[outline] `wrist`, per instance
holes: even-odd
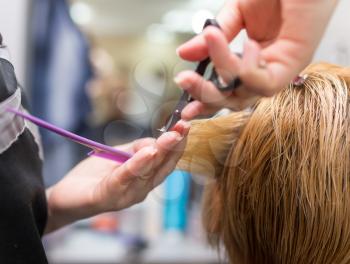
[[[45,230],[45,234],[52,232],[64,226],[72,223],[79,220],[94,216],[103,212],[103,209],[98,206],[92,195],[84,195],[85,199],[79,199],[79,195],[75,195],[80,192],[77,189],[76,192],[78,193],[66,195],[64,191],[64,187],[61,188],[59,183],[46,190],[47,204],[48,217],[47,224]]]

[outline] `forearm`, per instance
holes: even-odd
[[[90,217],[102,212],[96,208],[96,206],[87,202],[82,204],[75,203],[68,204],[60,202],[62,201],[57,201],[57,195],[52,195],[53,192],[57,192],[54,190],[58,187],[56,185],[46,190],[46,194],[48,210],[48,215],[47,222],[45,230],[45,234],[55,231],[59,229],[64,226],[71,224],[76,221]],[[64,200],[64,197],[61,198]]]
[[[46,234],[51,232],[59,228],[60,227],[55,227],[59,224],[55,223],[55,219],[56,221],[58,220],[54,217],[53,216],[52,211],[50,207],[49,200],[50,202],[50,195],[53,187],[52,187],[46,190],[47,207],[48,205],[47,212],[47,221],[45,231],[44,233]]]

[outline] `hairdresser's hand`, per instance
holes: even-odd
[[[151,138],[147,139],[138,140],[130,144],[118,147],[119,149],[133,153],[135,153],[133,157],[125,163],[120,165],[115,162],[99,158],[93,157],[87,159],[79,164],[60,182],[48,190],[47,194],[49,213],[49,218],[46,232],[52,231],[62,226],[77,220],[105,212],[119,210],[129,207],[144,200],[148,193],[162,182],[174,169],[183,152],[186,142],[186,137],[189,131],[189,124],[181,120],[175,127],[174,131],[166,133],[156,140]]]
[[[190,92],[197,101],[192,102],[183,112],[183,118],[189,119],[201,113],[208,113],[223,107],[227,107],[238,110],[254,102],[257,96],[271,96],[279,91],[295,77],[310,61],[324,31],[337,2],[336,0],[229,0],[216,19],[222,27],[223,33],[214,27],[209,27],[201,34],[179,47],[178,52],[183,59],[193,61],[198,61],[210,56],[223,80],[228,84],[234,77],[239,76],[245,85],[233,93],[220,94],[212,84],[203,80],[200,76],[192,72],[182,72],[175,79],[179,86]],[[240,59],[229,51],[228,44],[245,27],[250,39],[245,45],[243,58]]]

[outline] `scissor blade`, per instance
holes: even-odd
[[[175,109],[168,119],[165,126],[158,131],[163,132],[161,133],[167,132],[175,126],[177,122],[181,120],[181,115],[182,111],[191,100],[192,100],[190,95],[188,92],[184,91],[175,108]]]
[[[174,111],[170,117],[169,117],[167,122],[165,126],[159,130],[159,131],[163,133],[169,131],[180,119],[181,121],[181,115],[182,111],[186,106],[187,104],[193,100],[188,92],[184,91],[176,106]],[[207,67],[210,63],[211,62],[210,58],[206,58],[197,65],[195,72],[202,76],[203,76],[205,72]]]

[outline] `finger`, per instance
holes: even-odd
[[[182,120],[181,120],[174,126],[173,131],[164,133],[164,134],[160,136],[157,140],[157,147],[161,150],[166,150],[167,152],[176,150],[179,144],[183,142],[184,138],[186,138],[189,132],[191,127],[190,123]],[[176,140],[175,144],[170,141],[174,141]],[[173,138],[175,135],[175,140]]]
[[[186,138],[177,146],[179,147],[178,151],[169,153],[165,160],[167,161],[158,168],[154,178],[153,181],[152,188],[154,188],[163,182],[166,177],[172,172],[173,172],[176,167],[177,164],[182,155],[185,148],[187,142],[187,138]]]
[[[185,120],[191,120],[196,117],[200,115],[204,115],[204,116],[213,114],[220,110],[220,107],[218,107],[207,105],[199,101],[195,100],[187,105],[183,110],[181,114],[182,119]]]
[[[243,27],[243,21],[240,12],[239,8],[238,1],[234,1],[228,0],[217,17],[217,20],[224,33],[226,37],[229,43],[240,31]],[[193,61],[198,61],[208,57],[208,48],[205,40],[203,35],[198,35],[189,41],[180,46],[177,50],[177,54],[182,58],[186,60]]]
[[[156,155],[158,151],[156,148],[148,146],[144,148],[139,151],[130,159],[116,170],[115,175],[115,179],[118,183],[122,185],[126,185],[132,180],[140,176],[145,175],[153,168],[148,166],[152,161]]]
[[[157,153],[145,164],[143,166],[142,170],[138,170],[139,167],[135,168],[129,165],[129,171],[136,177],[129,177],[129,180],[133,180],[136,178],[141,181],[142,181],[144,185],[147,184],[148,179],[152,177],[153,173],[150,172],[156,167],[160,165],[163,161],[165,157],[171,150],[174,151],[175,147],[183,138],[179,133],[175,131],[171,131],[163,134],[156,140],[143,140],[138,144],[142,145],[142,143],[147,142],[151,143],[151,146],[144,147],[138,152],[134,155],[138,155],[140,151],[141,152],[148,152],[148,149],[156,149]]]
[[[196,117],[201,114],[204,110],[205,106],[202,102],[198,101],[194,101],[190,103],[182,110],[181,114],[181,118],[185,120],[190,120]]]
[[[200,34],[180,46],[176,51],[179,57],[180,57],[185,60],[192,61],[199,61],[204,59],[209,56],[208,55],[208,50],[206,42],[202,34]]]
[[[122,145],[118,145],[114,146],[115,148],[125,152],[133,153],[132,148],[133,150],[133,142],[130,142]]]
[[[163,162],[158,164],[159,166],[155,168],[154,178],[152,187],[156,186],[174,169],[178,161],[182,155],[184,151],[186,144],[187,140],[187,136],[190,130],[190,123],[182,121],[181,121],[176,125],[178,125],[183,122],[182,126],[183,140],[164,156],[164,160]],[[176,127],[175,125],[175,129],[177,129]]]
[[[310,42],[308,44],[284,37],[281,37],[280,39],[268,47],[263,50],[261,55],[268,63],[266,71],[266,75],[265,82],[261,86],[262,94],[267,92],[274,93],[278,92],[280,90],[298,75],[307,65],[310,61],[312,57],[313,53],[313,46]],[[266,78],[271,80],[269,82]]]
[[[253,106],[261,97],[254,92],[252,92],[241,86],[241,87],[233,92],[232,96],[229,97],[227,103],[227,108],[228,108],[234,111],[241,111],[248,108]]]
[[[261,94],[264,89],[261,87],[266,87],[266,83],[267,77],[268,72],[266,67],[260,67],[259,62],[261,59],[261,51],[260,47],[258,43],[252,40],[248,40],[244,45],[244,49],[241,67],[239,73],[239,75],[245,86],[249,90]]]
[[[311,60],[314,52],[322,36],[331,15],[336,5],[336,1],[326,1],[316,4],[311,1],[303,1],[302,4],[296,4],[292,1],[285,1],[285,5],[281,5],[284,19],[277,40],[263,50],[261,55],[268,63],[265,71],[257,71],[251,79],[251,86],[258,92],[263,95],[270,96],[281,90],[286,85],[297,75],[304,69]]]
[[[216,18],[218,22],[228,41],[228,42],[232,41],[243,28],[243,19],[241,14],[239,5],[239,1],[236,1],[228,0],[223,7]]]
[[[215,106],[224,107],[225,102],[226,98],[232,93],[223,93],[218,90],[213,83],[204,79],[203,77],[192,71],[185,71],[178,74],[174,80],[177,84],[181,88],[191,94],[193,98],[206,104],[210,104]]]
[[[288,59],[285,52],[281,52],[273,59],[270,57],[267,61],[265,67],[261,67],[261,61],[264,61],[266,57],[263,56],[261,49],[258,43],[252,40],[248,40],[244,46],[244,53],[240,70],[239,75],[245,86],[250,91],[263,96],[271,96],[280,90],[297,75],[300,68],[296,66],[301,62],[293,62],[294,58]],[[275,45],[273,45],[275,54],[276,54],[277,50]]]
[[[155,176],[152,180],[152,189],[160,185],[166,178],[168,176],[174,171],[178,162],[182,155],[178,154],[178,155],[166,159],[167,161],[159,170]]]
[[[156,144],[157,148],[164,152],[165,151],[171,150],[174,146],[180,142],[183,138],[178,132],[174,131],[171,131],[169,132],[164,133],[157,139]]]
[[[142,148],[146,147],[147,146],[151,146],[155,144],[155,139],[151,138],[141,138],[143,139],[138,139],[126,144],[120,145],[114,147],[122,151],[128,152],[132,154],[136,153],[138,151]]]
[[[183,120],[179,120],[181,121],[178,121],[172,129],[172,131],[175,131],[181,135],[182,137],[183,138],[187,136],[189,132],[191,126],[190,123]]]
[[[181,120],[176,124],[174,128],[177,132],[175,133],[181,133],[183,137],[179,144],[176,145],[176,147],[169,151],[162,153],[164,154],[162,160],[158,159],[158,164],[154,167],[155,169],[146,177],[142,177],[142,183],[138,183],[146,187],[149,186],[149,191],[160,184],[165,178],[168,175],[173,171],[178,161],[182,155],[186,145],[186,141],[190,128],[190,124]],[[158,143],[161,145],[165,143],[165,141]],[[169,133],[174,133],[173,131]],[[160,156],[160,154],[157,155]]]
[[[156,140],[153,138],[141,138],[143,139],[138,139],[133,142],[132,145],[131,149],[132,153],[136,153],[137,152],[143,148],[149,146],[155,146],[155,144]]]
[[[175,152],[179,151],[178,146],[188,134],[190,129],[190,123],[181,120],[174,126],[173,131],[162,134],[157,140],[156,144],[159,151],[157,155],[157,160],[155,164],[157,166],[161,164],[166,156],[169,152]]]
[[[240,60],[235,54],[231,53],[229,48],[229,44],[225,36],[222,31],[214,27],[210,27],[205,30],[203,34],[208,46],[209,51],[209,55],[215,66],[216,70],[220,77],[222,77],[225,82],[228,83],[234,79],[237,76],[239,68]]]
[[[156,141],[153,139],[142,139],[135,143],[137,145],[135,149],[144,145],[145,144],[150,144],[149,146],[141,148],[130,160],[125,163],[124,174],[121,174],[120,181],[125,184],[137,177],[144,177],[149,174],[152,169],[157,166],[162,162],[166,155],[170,151],[175,151],[175,146],[181,142],[184,136],[188,134],[190,124],[181,120],[174,128],[178,131],[173,131],[165,133],[159,137]]]
[[[140,183],[137,183],[137,185],[141,185],[145,187],[149,186],[151,191],[154,187],[154,182],[157,177],[156,175],[165,171],[169,171],[173,170],[176,164],[178,159],[182,156],[185,146],[186,142],[186,138],[189,132],[190,128],[190,123],[180,120],[175,126],[172,132],[165,133],[157,140],[157,144],[159,151],[155,160],[153,170],[148,173],[147,175],[140,177]],[[179,135],[181,135],[181,141],[173,144],[174,141],[171,137],[176,136],[176,140],[179,140]],[[173,145],[173,147],[169,147],[169,143]],[[168,161],[173,161],[172,163]],[[165,167],[167,169],[162,169]]]

